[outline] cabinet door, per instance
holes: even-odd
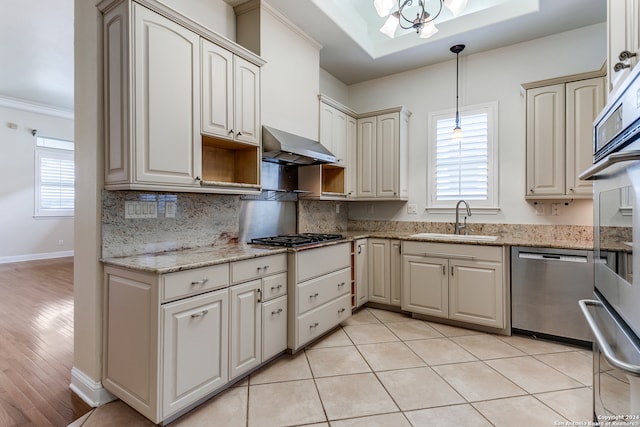
[[[400,120],[399,113],[391,113],[377,116],[376,155],[376,197],[383,197],[393,198],[398,196],[399,188],[399,150]]]
[[[333,140],[334,134],[333,129],[334,117],[338,111],[336,109],[324,103],[320,102],[320,108],[319,141],[327,150],[332,151],[333,149]]]
[[[357,123],[356,119],[350,116],[347,116],[347,130],[346,149],[347,151],[346,156],[345,174],[346,172],[345,183],[345,192],[348,197],[355,197],[357,192],[356,181],[357,183],[357,152],[356,148],[357,142]]]
[[[262,281],[260,279],[248,283],[232,286],[230,290],[230,356],[229,364],[230,379],[235,378],[261,363],[262,346],[261,342],[262,336],[261,323],[262,319],[260,299]]]
[[[361,119],[357,121],[358,130],[357,135],[357,145],[356,149],[357,155],[357,197],[376,197],[376,174],[375,170],[376,164],[376,117],[369,118]]]
[[[368,269],[368,264],[367,239],[360,239],[355,241],[355,270],[356,292],[356,306],[359,307],[368,302],[369,298]]]
[[[203,39],[201,43],[202,89],[201,101],[202,117],[201,121],[202,133],[228,138],[232,138],[233,118],[234,110],[233,99],[233,54],[229,51]]]
[[[228,379],[228,289],[221,290],[164,305],[162,309],[164,343],[163,348],[163,419],[227,383]]]
[[[639,17],[638,0],[608,0],[607,4],[608,56],[608,73],[609,87],[608,89],[610,93],[618,89],[637,62],[637,57],[633,57],[625,61],[620,59],[619,56],[623,51],[628,51],[632,53],[637,53],[640,47],[638,29]],[[616,71],[616,64],[621,64],[630,65],[626,68],[621,68]]]
[[[287,349],[287,295],[282,296],[262,304],[262,331],[263,337],[262,360],[266,361],[272,357]]]
[[[566,195],[592,195],[592,181],[582,181],[577,178],[580,173],[592,166],[593,152],[593,121],[600,112],[604,105],[604,83],[602,77],[566,83]]]
[[[389,255],[390,241],[386,239],[368,239],[369,262],[369,301],[385,304],[390,304],[391,300]]]
[[[400,307],[401,305],[402,272],[402,265],[401,242],[398,240],[391,240],[390,243],[389,264],[390,278],[390,304],[394,306]]]
[[[527,163],[527,196],[555,195],[565,195],[565,84],[559,84],[527,90],[526,135]]]
[[[497,263],[474,261],[450,260],[449,301],[449,318],[466,322],[500,328],[504,328],[502,264]]]
[[[417,313],[447,318],[449,302],[448,289],[448,263],[446,259],[412,255],[403,255],[403,278],[402,309]]]
[[[340,111],[336,110],[333,120],[332,130],[333,132],[333,136],[332,140],[333,142],[331,151],[337,159],[337,163],[341,165],[346,165],[347,151],[347,118],[346,114]]]
[[[182,185],[200,185],[195,179],[201,167],[200,128],[200,93],[199,36],[165,18],[134,3],[134,21],[135,31],[133,63],[134,79],[134,116],[132,125],[135,133],[136,171],[136,181],[142,183],[166,183]]]
[[[260,95],[260,69],[255,65],[237,56],[234,59],[234,65],[235,111],[234,124],[235,140],[256,145],[260,144],[261,136]]]

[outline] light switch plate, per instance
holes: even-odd
[[[408,204],[407,207],[407,213],[410,214],[417,214],[417,205],[415,204]]]
[[[157,206],[156,202],[152,201],[125,201],[125,219],[153,218],[157,218]]]
[[[175,218],[176,212],[176,202],[166,202],[165,205],[165,217],[168,218]]]

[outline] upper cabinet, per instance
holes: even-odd
[[[592,165],[593,147],[592,137],[593,129],[593,121],[604,105],[604,77],[593,77],[578,80],[548,84],[541,83],[526,85],[526,129],[527,167],[526,171],[527,199],[561,199],[592,198],[592,183],[578,180],[577,176]]]
[[[356,195],[357,199],[374,200],[408,200],[408,122],[410,114],[404,107],[377,112],[360,118],[357,123],[357,139],[356,150],[357,156]]]
[[[149,1],[143,6],[129,0],[105,0],[98,5],[104,14],[104,80],[105,188],[109,190],[193,191],[202,192],[245,193],[260,191],[260,66],[263,62],[260,58],[203,28],[157,2]]]
[[[233,54],[227,50],[213,43],[203,39],[202,44],[202,133],[213,136],[258,145],[260,141],[260,71],[259,67]]]
[[[637,64],[638,60],[637,54],[640,53],[640,0],[607,0],[607,7],[608,55],[608,70],[607,74],[608,82],[608,92],[611,93],[618,89],[632,68]]]

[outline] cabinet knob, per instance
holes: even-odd
[[[574,189],[573,188],[569,188],[570,193],[571,192],[574,192]]]
[[[635,52],[631,52],[627,50],[623,50],[619,55],[619,59],[620,61],[624,61],[636,56],[636,54]]]
[[[233,134],[234,133],[233,129],[230,129],[228,132],[228,134]]]
[[[534,193],[534,190],[533,189],[529,189],[530,194],[531,193]]]
[[[242,132],[238,132],[237,135],[238,136],[242,136]]]
[[[626,64],[621,62],[619,62],[614,65],[614,72],[618,72],[624,69],[629,68],[630,68],[630,64]]]
[[[200,176],[196,176],[195,179],[195,181],[201,181],[201,177]]]

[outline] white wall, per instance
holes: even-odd
[[[221,0],[158,0],[181,14],[202,25],[231,40],[236,40],[235,14],[232,7]]]
[[[35,161],[34,156],[36,139],[32,134],[32,129],[37,129],[38,135],[67,140],[74,140],[73,120],[9,107],[0,107],[0,173],[0,209],[2,220],[0,224],[0,263],[71,255],[73,250],[73,218],[34,218]],[[11,129],[14,124],[17,128]]]
[[[600,69],[606,56],[606,24],[600,24],[483,53],[474,53],[472,40],[460,57],[460,106],[496,101],[499,103],[499,168],[500,186],[499,193],[501,212],[497,215],[474,215],[469,222],[503,223],[592,225],[592,205],[590,201],[574,201],[568,206],[560,206],[560,216],[537,216],[532,204],[524,200],[525,186],[525,102],[520,84]],[[348,106],[357,112],[363,112],[401,105],[405,106],[413,113],[410,119],[409,144],[410,161],[409,202],[418,205],[418,215],[408,215],[403,203],[376,203],[374,214],[367,214],[367,203],[359,202],[349,204],[350,219],[390,219],[404,221],[451,221],[451,215],[427,214],[424,210],[426,205],[427,143],[427,118],[429,112],[455,108],[455,54],[451,61],[354,85],[348,87]],[[334,84],[329,90],[336,90]]]

